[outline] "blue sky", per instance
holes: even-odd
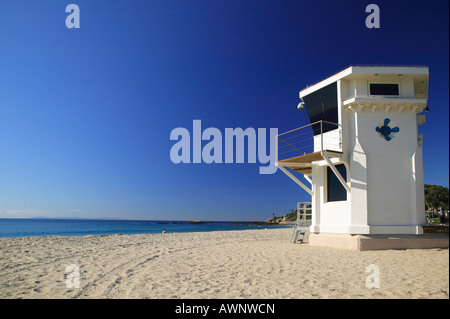
[[[200,118],[203,127],[230,128],[277,128],[283,132],[309,123],[306,113],[296,110],[300,90],[352,65],[427,65],[430,69],[429,106],[431,110],[420,132],[424,134],[425,183],[448,186],[449,140],[448,112],[449,62],[449,1],[231,1],[207,0],[202,1],[48,0],[19,1],[0,0],[0,217],[63,217],[188,220],[263,220],[289,212],[300,201],[309,200],[307,194],[280,171],[272,175],[259,175],[259,164],[173,164],[168,155],[174,142],[168,139],[173,128],[182,127],[192,130],[192,121]],[[365,7],[370,3],[378,3],[381,13],[381,29],[367,29]],[[66,5],[76,3],[80,9],[80,29],[66,29]]]

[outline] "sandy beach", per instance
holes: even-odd
[[[449,249],[365,251],[361,252],[319,247],[310,247],[306,244],[290,244],[291,229],[257,230],[167,234],[63,237],[58,236],[13,238],[0,238],[0,298],[218,298],[235,299],[244,298],[449,298]],[[378,265],[380,272],[380,288],[370,289],[366,285],[366,278],[370,275],[365,268],[372,264]],[[66,267],[72,264],[79,267],[79,288],[66,288]]]

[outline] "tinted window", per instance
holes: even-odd
[[[304,97],[303,98],[308,115],[311,123],[313,123],[322,120],[334,123],[338,123],[337,95],[337,83],[335,82],[319,90]],[[324,123],[323,126],[323,132],[325,132],[336,129],[338,125],[332,125]],[[316,135],[320,134],[320,125],[313,125],[314,134]]]
[[[370,84],[370,95],[399,95],[399,85],[397,84],[372,84],[374,83]]]
[[[330,167],[327,167],[327,196],[328,202],[335,201],[345,201],[347,198],[347,192],[343,185],[340,182]],[[344,179],[347,180],[345,164],[337,164],[339,165],[334,165]]]

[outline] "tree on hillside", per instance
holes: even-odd
[[[449,188],[437,185],[429,185],[425,184],[425,200],[426,210],[432,213],[432,218],[441,208],[444,212],[449,210]]]

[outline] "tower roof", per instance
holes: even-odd
[[[417,92],[416,98],[427,98],[428,94],[428,84],[429,70],[427,66],[351,66],[331,76],[300,91],[300,98],[303,99],[303,97],[308,95],[330,84],[342,79],[348,80],[365,78],[372,81],[375,81],[379,79],[387,80],[402,79],[408,78],[414,80],[414,84],[415,92]]]

